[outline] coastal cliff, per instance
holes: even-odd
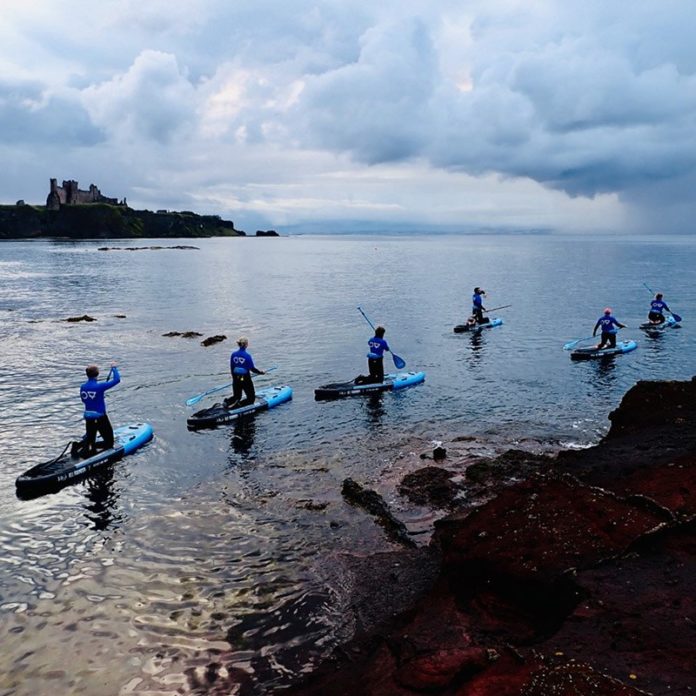
[[[692,693],[696,679],[696,652],[693,647],[696,609],[696,378],[686,382],[639,382],[625,396],[619,408],[610,415],[611,431],[597,446],[581,451],[565,451],[554,457],[511,451],[498,458],[465,463],[447,460],[447,468],[428,466],[400,486],[403,495],[427,497],[427,490],[414,490],[414,482],[437,484],[438,506],[452,511],[437,522],[430,543],[418,550],[395,551],[384,561],[376,554],[365,581],[354,588],[353,609],[357,618],[370,606],[370,628],[359,632],[290,694],[318,695],[410,696],[421,693],[455,696],[627,696]],[[421,578],[414,597],[413,578]],[[427,574],[425,559],[435,568]],[[375,601],[375,593],[389,601]]]
[[[0,205],[0,239],[26,239],[48,237],[59,237],[73,239],[200,237],[221,236],[245,236],[244,232],[234,229],[234,223],[213,215],[198,215],[189,211],[180,212],[136,210],[120,205],[95,203],[87,205],[60,206],[59,210],[50,210],[43,206],[21,205]]]

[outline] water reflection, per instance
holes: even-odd
[[[118,488],[115,484],[113,466],[105,470],[97,472],[85,480],[85,491],[88,502],[86,506],[86,517],[91,523],[94,530],[102,531],[112,526],[114,522],[122,522],[122,515],[118,512],[117,505],[120,495]]]
[[[231,442],[232,450],[234,454],[239,455],[246,459],[248,458],[253,447],[256,433],[256,422],[255,413],[241,418],[239,418],[235,421],[233,431],[230,438]]]
[[[467,361],[471,367],[475,367],[479,365],[483,356],[482,349],[485,343],[485,339],[483,337],[482,332],[478,332],[471,334],[470,343],[468,347],[468,357]]]
[[[383,393],[378,393],[367,396],[365,400],[365,406],[367,417],[367,422],[372,425],[381,425],[383,417],[385,416],[385,410],[383,398]]]

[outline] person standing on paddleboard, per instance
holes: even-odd
[[[116,363],[112,362],[109,377],[114,377],[103,382],[98,382],[99,368],[95,365],[90,365],[85,369],[88,379],[80,388],[80,396],[85,408],[84,414],[86,433],[81,443],[73,442],[71,453],[75,456],[91,456],[96,453],[96,437],[98,432],[104,442],[99,446],[103,449],[111,449],[114,444],[114,436],[112,426],[106,412],[104,392],[120,383],[120,375]]]
[[[662,324],[665,320],[664,312],[665,310],[671,313],[671,311],[667,305],[663,300],[663,293],[657,293],[654,300],[651,303],[648,318],[651,323],[656,324]]]
[[[239,349],[231,354],[230,361],[230,368],[233,380],[233,394],[232,398],[226,398],[223,403],[227,409],[239,408],[251,404],[255,403],[255,391],[251,375],[252,372],[259,375],[265,374],[265,372],[257,369],[254,364],[251,356],[246,350],[249,342],[247,338],[243,336],[236,341]],[[246,398],[242,399],[242,392]]]
[[[593,331],[593,336],[595,336],[598,328],[601,328],[601,341],[595,348],[600,351],[607,343],[610,348],[616,348],[616,335],[619,328],[625,328],[625,325],[620,323],[612,315],[612,309],[608,307],[603,310],[603,315],[598,319]]]
[[[472,298],[472,314],[475,318],[477,323],[482,324],[488,321],[484,319],[483,312],[486,311],[482,303],[482,297],[486,294],[484,290],[475,286]]]
[[[368,342],[369,351],[367,355],[370,381],[374,383],[380,383],[384,381],[383,355],[385,350],[390,351],[388,344],[384,339],[385,329],[382,325],[375,328],[375,334]]]

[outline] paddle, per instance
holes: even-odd
[[[490,312],[513,306],[510,304],[508,305],[500,306],[495,308],[483,310],[485,312]]]
[[[186,405],[190,406],[194,405],[202,400],[206,396],[223,390],[230,387],[234,383],[230,382],[210,389],[202,393],[192,397],[186,400]],[[266,374],[278,368],[277,366],[273,366],[265,371]]]
[[[576,340],[572,341],[569,342],[563,345],[563,350],[570,350],[575,347],[578,343],[592,339],[597,338],[594,336],[590,336],[588,337],[580,338]]]
[[[670,310],[672,316],[678,324],[682,321],[682,317],[679,315]],[[651,294],[655,295],[655,292],[644,282],[643,281],[643,285]]]
[[[393,363],[397,369],[402,369],[406,366],[406,362],[399,356],[392,351],[390,351],[392,355]],[[370,320],[363,311],[359,305],[357,308],[370,326],[371,326],[374,331],[376,329]]]

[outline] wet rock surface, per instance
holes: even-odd
[[[227,335],[215,335],[205,338],[202,342],[201,340],[201,345],[207,347],[216,343],[221,342],[227,339]]]
[[[85,314],[85,315],[66,318],[64,321],[73,323],[82,322],[90,322],[97,321],[95,318]]]
[[[412,501],[454,511],[437,522],[429,546],[390,557],[401,558],[401,569],[424,563],[416,554],[424,551],[437,570],[424,574],[421,590],[399,615],[379,614],[380,601],[373,603],[372,627],[359,632],[303,683],[287,692],[293,694],[362,694],[372,696],[430,693],[463,696],[624,696],[696,694],[696,382],[640,382],[627,393],[619,408],[611,414],[612,429],[598,446],[553,457],[511,451],[500,457],[458,463],[448,456],[448,469],[430,466],[405,476],[398,491]],[[355,597],[363,597],[375,588],[369,573],[355,588]],[[380,587],[381,597],[402,592],[400,583]],[[391,598],[390,608],[399,607],[399,600]]]
[[[389,538],[405,546],[412,547],[416,546],[405,525],[394,517],[383,498],[376,492],[363,487],[352,479],[348,478],[343,481],[342,494],[347,501],[362,508],[371,515],[375,517],[376,522],[382,526]]]
[[[164,337],[177,337],[190,338],[199,337],[203,335],[202,333],[194,331],[189,331],[181,332],[175,331],[171,331],[161,335]]]
[[[132,247],[99,247],[97,251],[119,251],[123,250],[127,251],[150,250],[161,250],[165,249],[184,250],[200,250],[200,247],[185,245],[161,246],[155,245],[154,246]]]

